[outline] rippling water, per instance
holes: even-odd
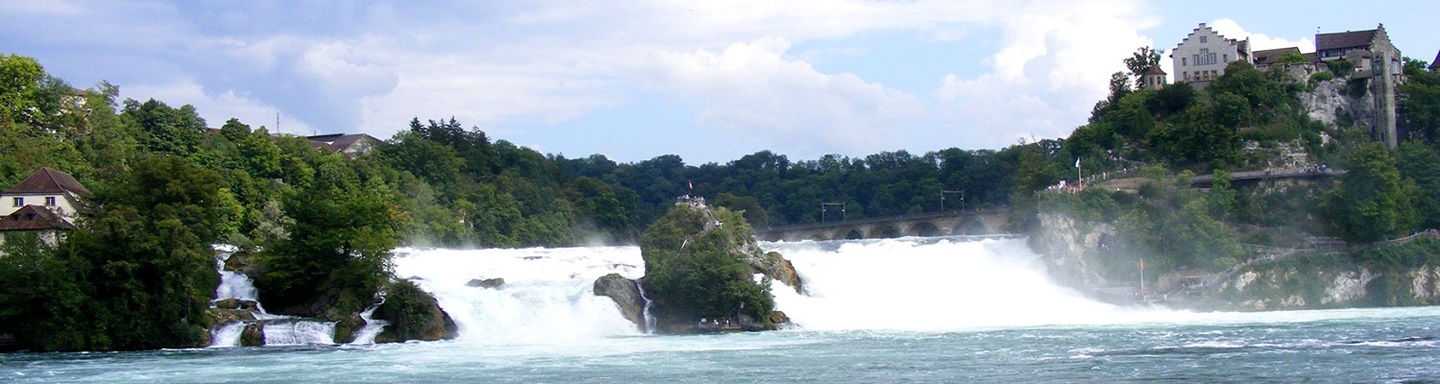
[[[0,355],[0,382],[182,383],[253,382],[490,382],[513,383],[556,382],[967,382],[1115,382],[1119,381],[1234,382],[1419,382],[1440,380],[1440,309],[1428,308],[1341,310],[1203,316],[1191,323],[1026,327],[937,332],[895,331],[785,331],[765,333],[694,336],[628,336],[555,343],[519,343],[496,345],[458,341],[362,346],[263,347],[142,352],[25,354]]]
[[[692,336],[645,336],[628,327],[613,306],[588,294],[589,284],[601,274],[614,272],[633,277],[644,274],[634,247],[580,248],[564,250],[402,251],[396,270],[435,293],[461,326],[461,338],[452,341],[379,345],[322,345],[215,348],[140,352],[0,354],[0,382],[163,383],[274,382],[595,382],[600,383],[841,382],[1440,382],[1440,307],[1241,313],[1192,313],[1153,308],[1122,308],[1094,302],[1047,283],[1020,239],[975,241],[894,240],[816,244],[771,244],[791,259],[811,286],[809,297],[777,289],[777,303],[802,327],[775,332]],[[505,277],[507,286],[491,290],[464,286],[469,278]]]

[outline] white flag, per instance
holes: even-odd
[[[1077,159],[1075,163],[1075,167],[1078,168],[1080,168],[1081,163],[1080,162],[1080,158],[1077,157]]]

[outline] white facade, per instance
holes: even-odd
[[[1249,60],[1250,54],[1248,39],[1241,41],[1226,38],[1202,23],[1176,46],[1171,52],[1174,82],[1187,82],[1202,88],[1221,76],[1229,63],[1238,60]]]
[[[0,217],[7,216],[27,205],[35,205],[44,206],[73,224],[80,214],[76,208],[79,203],[77,198],[71,193],[61,193],[39,194],[5,194],[0,197]]]

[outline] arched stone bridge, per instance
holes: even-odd
[[[909,236],[988,235],[1002,233],[1008,219],[1006,208],[922,213],[897,216],[795,225],[755,229],[757,236],[760,240],[770,241],[832,240],[890,238]]]

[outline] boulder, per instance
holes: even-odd
[[[232,298],[228,298],[215,301],[214,304],[216,308],[232,310],[243,310],[255,312],[259,312],[259,307],[257,301]]]
[[[265,338],[263,330],[264,322],[254,322],[247,325],[242,331],[240,339],[240,346],[261,346],[265,344]]]
[[[502,278],[491,278],[489,279],[473,279],[467,282],[466,286],[470,287],[487,288],[495,288],[503,286],[505,284],[505,280]]]
[[[770,317],[770,321],[774,324],[786,324],[790,323],[790,320],[786,314],[782,311],[775,310],[771,312]]]
[[[346,344],[354,341],[355,332],[364,327],[365,323],[363,319],[357,314],[343,318],[336,322],[333,337],[334,342],[338,344]]]
[[[422,290],[412,282],[401,280],[392,282],[387,290],[385,304],[378,307],[371,318],[388,321],[389,325],[376,337],[376,342],[401,342],[411,340],[421,340],[430,341],[456,338],[458,334],[458,327],[451,317],[439,305],[437,300],[430,294]]]
[[[254,312],[240,309],[211,308],[207,311],[213,320],[212,324],[221,324],[238,321],[255,321]]]
[[[594,282],[593,291],[594,295],[608,297],[616,303],[624,317],[633,323],[643,332],[647,331],[644,316],[644,311],[646,303],[636,281],[624,277],[617,273],[612,273],[599,278]]]

